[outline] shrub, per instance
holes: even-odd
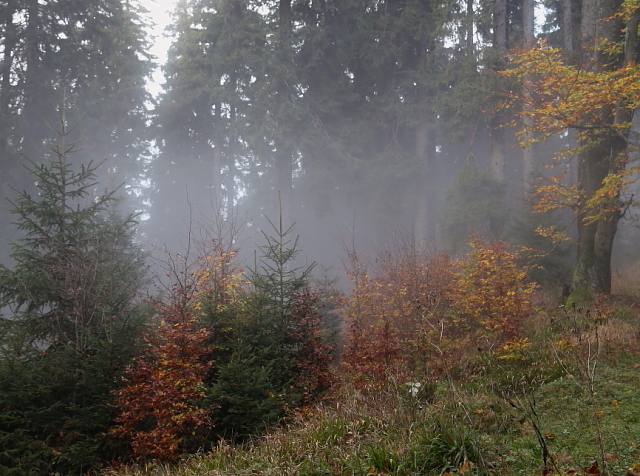
[[[410,246],[402,246],[399,250],[383,252],[377,259],[378,265],[372,272],[361,262],[355,252],[350,254],[351,261],[348,273],[354,287],[349,297],[345,298],[342,307],[349,326],[344,356],[346,368],[370,379],[379,380],[392,376],[405,378],[410,372],[426,370],[437,359],[443,362],[456,351],[452,341],[454,333],[453,322],[445,321],[447,303],[446,290],[451,281],[450,262],[448,255],[415,250]]]
[[[366,380],[379,381],[389,378],[406,379],[414,372],[422,379],[425,372],[440,373],[452,367],[469,347],[477,347],[480,340],[493,342],[497,339],[508,340],[517,336],[521,320],[529,314],[531,307],[531,296],[536,286],[527,279],[528,266],[522,264],[522,254],[507,251],[505,244],[498,242],[487,245],[478,237],[473,237],[469,245],[471,253],[465,258],[453,261],[445,254],[418,252],[411,246],[403,246],[398,250],[385,252],[376,259],[377,267],[370,271],[359,259],[355,252],[351,252],[350,277],[354,287],[351,295],[343,301],[343,310],[349,323],[348,340],[344,354],[345,367]]]
[[[527,275],[528,267],[521,264],[521,254],[507,251],[506,244],[502,242],[486,244],[479,236],[473,236],[469,244],[470,250],[468,256],[457,262],[452,285],[448,294],[454,319],[465,323],[469,330],[479,332],[479,336],[491,340],[496,338],[507,341],[518,336],[522,319],[528,316],[531,310],[531,297],[537,285],[529,280]]]
[[[211,363],[205,359],[210,351],[207,345],[208,332],[190,311],[179,303],[174,302],[167,305],[156,303],[160,311],[158,328],[144,337],[147,344],[142,353],[127,370],[123,379],[124,387],[115,392],[116,398],[115,407],[120,411],[115,419],[116,425],[110,430],[110,434],[127,440],[135,457],[139,459],[148,458],[170,460],[185,452],[197,450],[206,436],[211,425],[208,408],[201,408],[198,404],[205,396],[203,382]]]

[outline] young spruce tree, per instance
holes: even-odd
[[[136,223],[133,215],[119,217],[115,211],[115,190],[96,195],[95,172],[101,163],[91,163],[76,169],[68,161],[68,156],[76,150],[75,145],[68,142],[70,132],[65,122],[63,105],[58,129],[59,143],[52,147],[52,160],[41,164],[30,161],[28,168],[39,192],[34,196],[23,190],[12,203],[15,222],[23,237],[12,243],[12,268],[0,266],[0,300],[2,312],[0,325],[0,474],[79,474],[115,456],[105,431],[111,426],[110,391],[116,379],[134,351],[136,328],[142,323],[143,307],[137,297],[145,281],[143,252],[134,242]]]
[[[250,287],[231,319],[227,319],[226,332],[217,334],[219,340],[213,343],[219,357],[214,366],[209,387],[209,397],[216,406],[212,412],[215,433],[226,438],[243,439],[262,430],[265,426],[276,421],[292,409],[308,403],[336,383],[330,370],[332,346],[328,345],[320,326],[319,295],[309,287],[309,277],[312,267],[296,268],[293,263],[298,252],[297,239],[291,239],[292,227],[285,229],[280,221],[279,226],[273,225],[273,235],[264,235],[266,244],[261,247],[262,257],[247,277]]]

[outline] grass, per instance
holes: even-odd
[[[221,443],[209,452],[190,457],[175,465],[151,464],[109,470],[104,473],[111,476],[214,476],[275,475],[318,476],[393,475],[404,476],[457,474],[474,475],[543,475],[545,458],[548,474],[632,474],[640,471],[640,329],[638,312],[627,306],[620,305],[614,310],[572,308],[564,311],[539,311],[530,324],[526,339],[513,346],[471,356],[455,372],[424,383],[430,390],[428,399],[414,398],[405,383],[391,379],[380,385],[359,386],[346,382],[333,399],[298,413],[287,426],[275,428],[241,447]]]

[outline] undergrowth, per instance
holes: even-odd
[[[480,475],[509,474],[520,475],[549,474],[637,474],[640,470],[640,351],[638,344],[638,312],[628,307],[615,308],[597,302],[593,307],[536,311],[528,322],[522,339],[472,355],[455,369],[429,381],[422,381],[416,394],[414,385],[390,377],[385,382],[367,385],[345,383],[331,401],[299,411],[288,425],[274,428],[266,434],[243,445],[233,446],[222,440],[211,452],[191,457],[176,465],[149,465],[108,471],[111,476],[266,475],[328,476],[333,475],[436,475],[457,474]]]

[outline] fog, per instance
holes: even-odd
[[[103,157],[107,160],[95,189],[123,184],[121,209],[139,211],[139,242],[157,258],[167,251],[183,254],[211,228],[232,220],[241,259],[249,266],[255,251],[281,220],[297,241],[300,263],[318,262],[317,273],[344,283],[343,265],[349,250],[373,260],[385,249],[404,246],[461,254],[471,232],[491,239],[523,244],[535,242],[533,228],[547,222],[575,234],[570,212],[533,216],[529,211],[533,182],[554,173],[542,167],[557,151],[571,146],[571,135],[560,134],[525,150],[517,145],[516,126],[497,107],[501,84],[492,74],[493,34],[480,23],[469,30],[463,17],[441,18],[417,4],[405,9],[384,9],[352,2],[328,7],[306,2],[150,1],[114,3],[105,18],[115,18],[127,35],[90,33],[92,18],[78,14],[74,21],[60,20],[69,30],[43,29],[43,39],[30,44],[29,32],[49,18],[63,18],[51,5],[37,14],[18,7],[5,23],[18,31],[15,42],[4,40],[1,51],[9,60],[4,79],[4,120],[10,126],[2,140],[6,159],[4,196],[33,186],[24,170],[16,165],[26,156],[36,161],[48,158],[49,143],[58,139],[46,125],[56,123],[64,95],[67,122],[74,127],[69,139],[78,142],[80,151],[68,159],[78,165]],[[619,266],[637,260],[631,246],[636,236],[633,226],[621,227]],[[4,262],[10,252],[8,241],[20,236],[10,225],[10,204],[2,209]],[[92,55],[70,41],[75,24],[100,54]],[[576,180],[577,158],[568,157],[558,164],[569,180]],[[536,32],[552,42],[559,39],[539,14]],[[525,36],[515,15],[509,43],[518,46]],[[553,278],[555,285],[570,278],[570,265]],[[571,246],[559,253],[565,258],[574,254]],[[550,254],[559,249],[545,243]]]

